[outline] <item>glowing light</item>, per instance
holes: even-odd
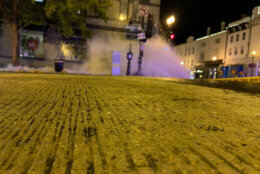
[[[126,16],[122,14],[120,14],[119,19],[119,20],[123,21],[126,20]]]
[[[170,38],[172,41],[175,37],[175,35],[173,34],[172,35],[171,33]]]
[[[182,62],[180,62],[181,65],[185,65],[184,64],[183,60]]]
[[[170,25],[174,23],[175,21],[175,17],[173,15],[169,17],[166,22],[167,22],[168,25]]]
[[[217,60],[217,57],[212,57],[212,60]]]
[[[70,57],[71,55],[71,46],[68,45],[64,43],[62,43],[61,46],[61,50],[65,57]]]
[[[252,51],[252,55],[256,55],[256,51]]]

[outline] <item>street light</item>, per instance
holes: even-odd
[[[122,21],[126,20],[126,16],[124,14],[120,14],[119,19],[121,21]]]
[[[169,35],[168,34],[170,34],[170,40],[172,40],[176,37],[175,36],[172,32],[172,25],[175,21],[175,17],[176,16],[172,15],[168,17],[166,21],[168,27],[168,31],[167,32],[166,31],[167,35],[166,35],[168,39]]]
[[[168,17],[166,22],[168,25],[168,26],[172,25],[175,21],[175,18],[173,14],[172,16]]]
[[[256,51],[252,51],[252,58],[251,71],[251,77],[253,77],[253,68],[255,67],[254,60],[254,56],[256,55]]]

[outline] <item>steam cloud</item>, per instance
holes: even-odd
[[[121,54],[121,63],[120,67],[121,71],[120,75],[125,75],[127,67],[127,61],[126,56],[129,49],[130,42],[132,45],[132,50],[134,57],[131,63],[131,74],[133,75],[137,70],[138,66],[139,46],[139,42],[136,40],[128,40],[123,37],[114,34],[102,34],[94,37],[89,43],[89,58],[86,62],[84,66],[87,71],[92,74],[96,74],[100,75],[107,74],[111,74],[112,58],[112,51],[119,51]],[[142,66],[142,73],[144,76],[161,77],[189,78],[189,74],[184,67],[180,65],[180,59],[176,55],[173,48],[172,48],[164,41],[158,35],[147,41],[144,45],[144,54]]]
[[[132,40],[126,39],[124,33],[118,34],[118,32],[100,32],[91,39],[87,41],[87,59],[83,65],[74,65],[67,66],[65,61],[65,72],[69,73],[78,74],[108,75],[111,75],[112,65],[112,51],[119,51],[121,55],[120,75],[125,75],[127,67],[127,60],[126,56],[129,49],[130,44],[132,44],[133,59],[131,62],[131,74],[133,75],[137,72],[139,51],[139,44],[138,40]],[[144,44],[144,54],[142,66],[142,73],[144,76],[161,77],[189,78],[189,74],[184,67],[180,65],[180,59],[176,55],[173,48],[168,45],[165,41],[158,36],[156,36],[151,39],[147,40]],[[14,67],[9,65],[5,68],[0,69],[0,71],[14,71],[33,72],[37,71],[41,72],[52,73],[54,72],[54,58],[60,58],[61,52],[61,39],[50,35],[48,41],[44,45],[44,53],[47,61],[51,62],[51,66],[46,66],[42,68],[31,68],[26,66]]]

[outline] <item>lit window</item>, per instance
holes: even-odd
[[[43,0],[33,0],[36,2],[43,2]]]
[[[39,31],[26,30],[22,30],[20,33],[20,56],[23,57],[35,57],[39,58],[43,57],[43,32]]]
[[[258,7],[258,14],[260,14],[260,7]]]

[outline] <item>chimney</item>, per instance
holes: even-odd
[[[221,31],[224,31],[226,26],[226,25],[225,21],[222,21],[221,24]]]
[[[207,36],[209,36],[211,32],[211,28],[209,26],[207,29]]]

